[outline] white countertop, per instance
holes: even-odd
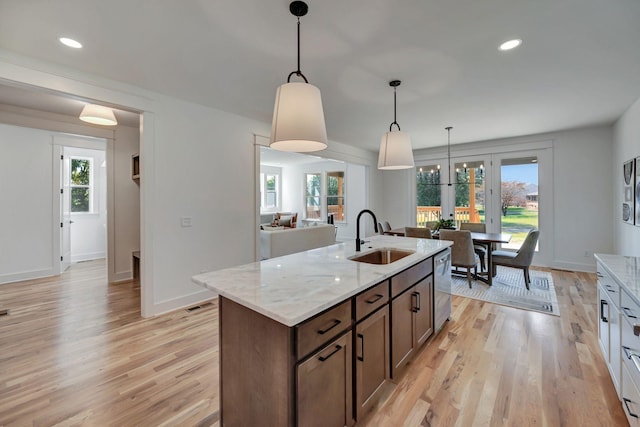
[[[377,248],[390,247],[415,251],[415,253],[387,265],[375,265],[349,260],[355,253],[355,241],[325,247],[193,276],[193,281],[235,302],[247,307],[287,326],[293,326],[431,256],[450,246],[452,242],[447,241],[420,239],[377,235],[366,238],[367,243],[363,244],[360,255]]]
[[[627,256],[607,254],[598,254],[593,254],[597,260],[601,262],[609,274],[615,277],[629,295],[640,305],[640,257]]]

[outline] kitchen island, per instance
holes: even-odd
[[[450,310],[450,301],[434,305],[434,256],[438,258],[445,283],[449,275],[448,248],[452,242],[387,236],[372,236],[362,247],[362,252],[356,253],[353,241],[194,276],[193,281],[219,293],[221,416],[222,425],[314,426],[352,425],[374,407],[385,384],[400,377],[413,354],[442,325],[434,324],[434,310]],[[407,255],[388,264],[373,264],[351,260],[354,256],[373,252],[381,247]]]

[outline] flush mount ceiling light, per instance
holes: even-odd
[[[281,85],[277,90],[274,109],[270,144],[271,148],[282,151],[303,152],[319,151],[327,148],[327,139],[323,108],[319,89],[308,83],[307,79],[300,70],[300,17],[307,15],[308,5],[302,1],[295,1],[290,4],[290,12],[298,18],[297,29],[297,69],[289,74],[286,84]],[[290,82],[292,75],[300,76],[305,82]]]
[[[380,148],[378,163],[378,169],[383,170],[393,170],[408,169],[414,167],[414,163],[410,135],[406,132],[401,131],[400,127],[396,119],[396,88],[401,84],[401,80],[394,80],[388,83],[394,90],[394,121],[391,123],[389,132],[386,132],[382,137]],[[397,131],[393,131],[393,125],[397,125]]]
[[[83,121],[94,124],[101,125],[112,126],[117,125],[117,121],[114,114],[113,110],[107,107],[99,105],[92,104],[88,104],[84,106],[79,118]]]
[[[59,40],[61,43],[67,46],[75,49],[79,49],[82,48],[82,44],[79,42],[73,39],[64,37],[60,37]]]
[[[514,39],[503,42],[499,47],[499,50],[504,51],[506,51],[514,49],[518,47],[522,44],[522,40],[520,39]]]

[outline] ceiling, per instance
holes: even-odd
[[[309,14],[302,18],[301,69],[311,83],[321,88],[329,139],[377,151],[381,135],[393,120],[393,92],[387,83],[393,79],[403,80],[398,90],[398,123],[411,134],[414,149],[446,145],[446,126],[453,126],[451,144],[554,131],[614,122],[640,95],[640,3],[636,0],[448,0],[309,0]],[[0,48],[13,52],[270,123],[276,89],[296,67],[296,19],[288,12],[288,0],[157,0],[153,2],[121,0],[102,1],[94,0],[0,0]],[[497,50],[500,42],[516,37],[525,40],[520,48],[505,53]],[[73,37],[85,45],[78,51],[59,44],[60,36]]]

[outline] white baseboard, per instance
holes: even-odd
[[[179,309],[184,308],[217,298],[217,293],[207,290],[203,290],[192,294],[170,300],[168,300],[154,304],[147,317],[155,316]]]
[[[580,263],[561,261],[554,261],[550,267],[556,269],[585,272],[596,272],[596,267],[595,260],[591,260],[591,262]]]
[[[28,280],[57,275],[60,273],[56,270],[49,268],[51,269],[36,270],[24,272],[16,273],[11,273],[0,275],[0,284],[11,283],[19,281]]]
[[[114,273],[109,283],[113,284],[133,280],[133,272],[129,270],[129,271]]]
[[[106,258],[106,253],[104,252],[95,252],[91,253],[77,254],[72,254],[71,257],[71,261],[72,263],[92,260],[98,259],[102,259]]]

